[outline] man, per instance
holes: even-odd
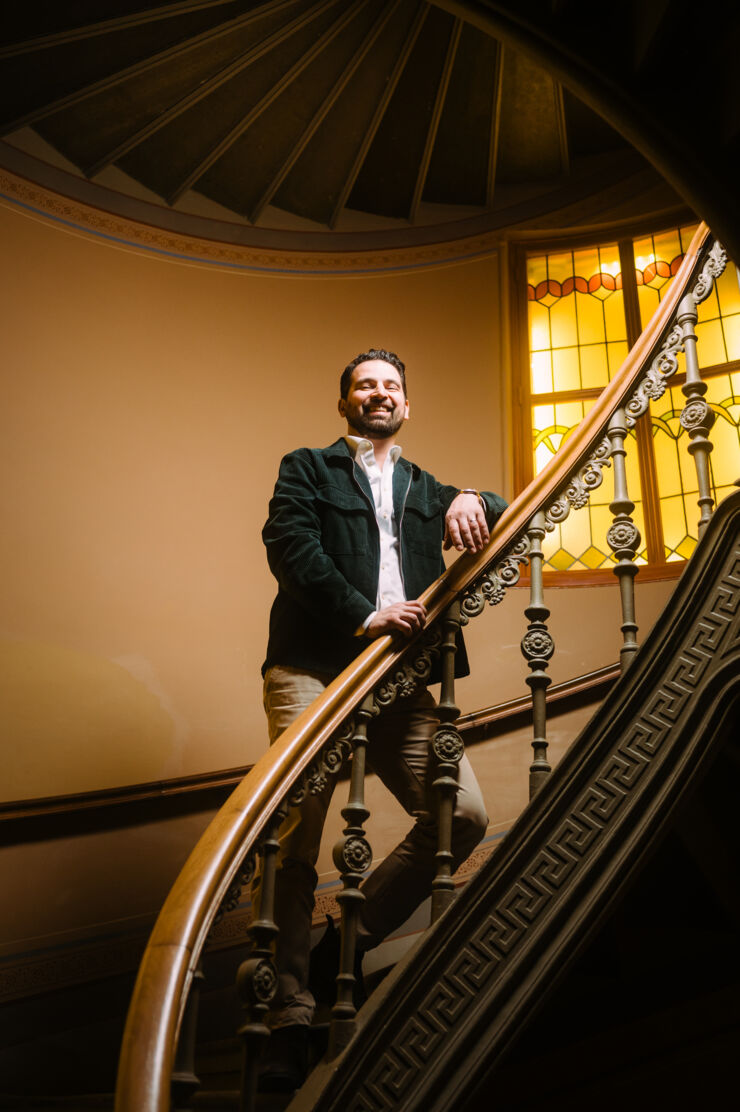
[[[443,571],[442,547],[478,553],[489,539],[489,528],[506,506],[498,495],[443,485],[403,457],[396,439],[409,413],[404,364],[390,351],[373,349],[354,358],[341,375],[339,413],[347,422],[347,435],[324,450],[299,449],[284,457],[263,534],[270,566],[280,585],[271,613],[267,657],[263,667],[265,706],[272,743],[371,640],[387,633],[409,639],[423,627],[427,614],[418,597]],[[434,773],[427,746],[437,724],[432,696],[424,689],[408,699],[400,699],[370,725],[368,758],[372,768],[416,821],[406,837],[366,880],[358,933],[358,950],[367,951],[403,922],[431,890],[437,837],[430,783]],[[288,815],[281,832],[275,915],[280,930],[276,957],[280,981],[272,1015],[272,1055],[287,1059],[285,1086],[299,1085],[314,1002],[308,988],[311,916],[320,838],[333,783],[320,796],[311,796]],[[467,758],[462,758],[453,827],[454,868],[467,857],[486,831],[487,819],[481,793]],[[465,665],[464,653],[458,652],[461,673]],[[259,899],[259,881],[252,896]]]

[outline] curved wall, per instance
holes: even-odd
[[[472,262],[404,273],[328,279],[249,274],[122,245],[7,203],[0,210],[5,263],[2,279],[6,380],[2,410],[4,469],[2,612],[3,728],[13,757],[2,789],[9,800],[104,788],[239,765],[256,759],[264,746],[259,673],[272,588],[259,535],[281,454],[301,444],[326,444],[343,432],[336,410],[338,372],[365,345],[389,346],[408,362],[412,415],[403,442],[405,452],[448,482],[505,490],[507,450],[498,336],[498,258],[493,254]]]

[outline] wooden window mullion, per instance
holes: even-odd
[[[650,409],[637,420],[635,426],[640,482],[643,501],[643,513],[646,535],[645,540],[648,564],[663,564],[665,560],[665,550],[657,472],[652,440],[652,423]],[[618,244],[628,345],[631,350],[641,335],[642,328],[635,272],[635,264],[632,240],[621,240]]]
[[[534,475],[532,428],[532,405],[528,310],[526,298],[527,284],[527,258],[525,250],[511,245],[509,256],[509,288],[515,293],[510,298],[510,324],[512,371],[514,387],[512,403],[517,422],[514,443],[514,481],[516,490],[521,491],[530,483]]]

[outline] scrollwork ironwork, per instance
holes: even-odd
[[[582,509],[588,502],[591,492],[598,488],[603,480],[602,468],[610,465],[611,444],[606,435],[598,444],[574,477],[570,479],[562,492],[549,507],[545,514],[545,528],[549,533],[569,516],[571,509]]]
[[[467,589],[461,600],[461,610],[460,621],[463,626],[483,612],[486,602],[491,606],[499,604],[503,600],[506,590],[517,583],[520,577],[520,565],[528,562],[529,538],[525,535],[511,546],[501,558]]]
[[[255,851],[251,850],[245,857],[225,895],[213,920],[213,926],[221,922],[225,915],[237,909],[241,899],[242,891],[250,885],[254,877],[256,869]]]
[[[684,350],[684,334],[681,325],[674,322],[659,351],[636,387],[625,406],[628,427],[633,427],[637,419],[648,410],[650,400],[657,400],[665,393],[666,381],[678,370],[678,354]],[[687,295],[691,302],[696,306],[706,299],[711,292],[715,281],[722,273],[726,265],[727,257],[725,250],[719,242],[715,241],[705,259],[699,274],[691,290]]]

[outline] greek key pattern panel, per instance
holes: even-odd
[[[681,651],[673,657],[661,684],[645,701],[628,731],[604,759],[568,814],[496,905],[477,926],[461,952],[456,953],[416,1011],[372,1065],[346,1107],[352,1112],[382,1112],[396,1108],[408,1097],[442,1047],[448,1033],[466,1016],[478,993],[494,979],[502,962],[518,948],[528,931],[555,901],[565,885],[594,855],[636,789],[646,781],[656,757],[669,747],[671,734],[705,682],[723,660],[740,653],[740,549],[733,553],[720,582],[711,590],[705,610],[686,633]]]

